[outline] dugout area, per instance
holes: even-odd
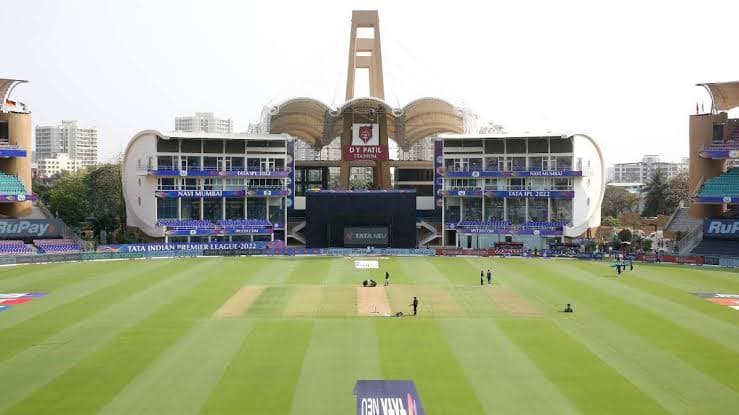
[[[346,247],[370,247],[414,248],[416,244],[416,191],[310,191],[306,193],[306,248]]]

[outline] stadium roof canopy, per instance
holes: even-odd
[[[0,79],[0,112],[27,112],[26,106],[21,103],[10,101],[10,94],[16,86],[22,83],[26,83],[29,82],[25,80],[5,79]]]
[[[739,81],[733,81],[735,82],[711,83],[706,83],[698,84],[698,86],[702,86],[707,89],[711,97],[713,109],[717,111],[729,111],[739,106]]]
[[[328,145],[333,139],[340,136],[344,123],[344,116],[351,116],[356,113],[369,113],[373,111],[387,119],[388,136],[393,138],[401,148],[407,149],[421,139],[439,133],[464,133],[464,118],[461,111],[443,99],[430,97],[417,99],[401,108],[394,108],[382,99],[371,97],[352,98],[335,109],[316,99],[302,97],[287,100],[271,109],[270,132],[274,134],[286,133],[296,137],[317,147]]]

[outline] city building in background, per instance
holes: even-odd
[[[51,178],[60,174],[66,171],[76,171],[82,169],[84,166],[80,160],[70,158],[68,154],[64,153],[61,153],[56,156],[58,157],[41,159],[36,162],[36,177],[43,178]]]
[[[31,200],[36,200],[32,192],[31,147],[31,113],[25,104],[11,99],[12,92],[18,85],[28,82],[23,80],[5,79],[0,79],[0,216],[9,217],[15,217],[28,216],[32,212]]]
[[[35,140],[36,144],[34,158],[38,166],[38,174],[43,177],[50,177],[47,171],[43,170],[42,166],[52,167],[57,173],[63,171],[74,171],[78,169],[96,165],[98,161],[98,148],[99,134],[96,127],[83,127],[75,120],[64,120],[59,125],[39,126],[35,127]]]
[[[234,124],[232,119],[228,118],[218,118],[211,112],[197,112],[192,116],[183,116],[175,118],[175,131],[182,132],[200,132],[209,133],[232,134],[234,129]]]
[[[661,161],[659,155],[644,155],[640,161],[627,163],[617,163],[613,165],[612,171],[609,171],[609,179],[617,183],[647,183],[656,170],[660,169],[665,176],[669,179],[681,173],[688,171],[688,158],[683,158],[682,162],[667,162]]]

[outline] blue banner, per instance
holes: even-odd
[[[692,199],[697,203],[718,204],[739,204],[739,196],[698,196]]]
[[[739,240],[739,219],[704,219],[703,230],[704,238],[713,239]],[[736,253],[739,257],[739,252]]]
[[[486,191],[485,196],[493,198],[533,198],[540,197],[558,199],[574,199],[574,191],[549,190],[537,191],[511,191]]]
[[[227,227],[225,228],[199,229],[169,229],[164,233],[168,236],[213,236],[236,235],[268,235],[273,233],[272,228],[262,227],[236,228],[238,227]]]
[[[4,158],[17,157],[25,157],[28,155],[27,154],[26,150],[20,149],[9,149],[5,148],[7,149],[0,149],[0,157]]]
[[[574,199],[574,191],[549,190],[535,191],[522,190],[522,191],[513,190],[507,191],[485,191],[474,189],[468,190],[443,190],[439,191],[441,196],[477,197],[481,197],[483,194],[487,197],[494,198],[535,198],[539,197],[543,198],[564,199]]]
[[[582,176],[582,171],[564,170],[534,171],[536,170],[526,171],[463,171],[447,172],[442,169],[440,175],[446,177],[462,178],[493,177],[578,177]]]
[[[246,191],[246,195],[250,197],[272,197],[289,196],[293,193],[290,189],[251,189]]]
[[[245,177],[268,178],[284,178],[289,176],[289,171],[246,171],[240,170],[230,171],[208,170],[181,170],[160,169],[156,170],[148,170],[146,174],[156,176],[168,176],[191,177]]]
[[[703,150],[699,151],[700,156],[704,158],[713,159],[739,159],[739,149],[711,149]]]
[[[496,234],[519,235],[529,235],[552,236],[563,236],[563,230],[559,229],[532,229],[510,228],[489,229],[475,228],[457,228],[457,232],[462,235],[485,234]]]
[[[245,191],[241,190],[235,191],[209,190],[183,190],[181,191],[156,191],[155,196],[159,198],[181,198],[185,199],[208,198],[217,198],[230,197],[237,198],[245,196]]]
[[[425,415],[426,413],[419,396],[413,381],[409,380],[358,380],[353,391],[356,397],[356,415]]]
[[[145,253],[150,252],[185,251],[220,250],[237,250],[262,249],[266,249],[266,242],[260,241],[255,242],[235,242],[229,243],[227,242],[219,243],[148,243],[109,245],[102,245],[98,247],[98,251],[103,252],[141,252]]]

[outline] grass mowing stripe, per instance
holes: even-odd
[[[100,264],[79,262],[71,264],[54,264],[49,266],[35,265],[31,265],[19,267],[26,270],[26,274],[6,279],[0,281],[0,292],[50,292],[70,284],[77,283],[95,277],[96,273],[105,272],[111,272],[111,267],[105,267]],[[73,267],[64,265],[77,265]]]
[[[285,281],[286,284],[322,284],[328,273],[331,262],[334,258],[322,258],[312,258],[306,261],[302,261],[299,267],[293,267],[290,271],[300,270],[298,272],[289,272]],[[283,258],[283,260],[288,260],[291,265],[299,261],[293,258]]]
[[[561,329],[580,341],[601,359],[672,413],[695,413],[696,408],[700,408],[700,413],[721,413],[724,408],[739,406],[739,394],[669,353],[665,352],[600,315],[597,311],[578,303],[576,314],[559,314],[551,320]],[[537,284],[526,278],[511,278],[516,289],[545,308],[556,309],[570,299],[565,295]]]
[[[124,332],[29,397],[12,407],[7,413],[25,414],[67,413],[84,414],[97,412],[119,393],[121,389],[191,328],[199,318],[208,317],[237,290],[242,286],[247,276],[256,270],[249,269],[247,274],[239,273],[242,277],[238,279],[227,273],[228,268],[235,268],[240,264],[219,259],[201,260],[210,267],[201,274],[205,280],[147,318]],[[229,263],[230,267],[219,267],[224,263]]]
[[[559,414],[572,414],[578,412],[573,406],[520,349],[510,341],[491,319],[457,319],[455,320],[442,320],[440,324],[451,346],[486,413],[491,414],[522,414],[545,413],[554,415]]]
[[[498,323],[503,332],[518,346],[559,389],[570,401],[584,413],[601,414],[616,414],[635,413],[654,414],[667,413],[665,409],[592,353],[580,343],[555,326],[553,322],[546,320],[506,320]]]
[[[196,414],[223,375],[243,341],[254,325],[254,321],[240,319],[236,320],[212,320],[200,320],[190,331],[161,355],[159,359],[133,379],[99,414],[103,415],[126,414]],[[178,395],[178,399],[171,398]]]
[[[130,269],[119,267],[112,268],[98,274],[93,268],[85,269],[85,275],[89,272],[89,276],[84,281],[71,283],[51,292],[38,301],[33,301],[5,312],[0,321],[0,330],[15,326],[26,321],[51,310],[116,284],[131,277],[167,265],[162,262],[147,262]]]
[[[377,319],[377,329],[383,374],[386,379],[409,379],[415,381],[420,398],[428,414],[483,414],[482,407],[466,377],[462,368],[450,348],[444,333],[440,329],[438,320],[408,318]]]
[[[564,293],[571,298],[577,298],[578,303],[585,304],[594,309],[607,318],[658,347],[670,353],[736,391],[739,391],[739,379],[736,375],[734,365],[727,365],[727,359],[735,362],[739,361],[739,355],[726,347],[680,326],[665,316],[659,316],[639,306],[628,302],[608,291],[596,288],[586,283],[570,280],[570,274],[559,268],[548,267],[546,263],[533,261],[530,268],[520,270],[521,274],[552,290]]]
[[[313,323],[307,320],[295,321],[260,321],[249,334],[218,384],[201,410],[205,414],[226,414],[243,413],[266,414],[284,414],[290,411],[295,389],[313,328]]]
[[[44,340],[44,343],[26,349],[0,364],[0,388],[3,398],[0,402],[0,412],[10,406],[25,398],[36,390],[78,363],[124,330],[136,324],[206,278],[200,272],[211,264],[201,262],[173,275],[118,303],[71,326]]]
[[[374,332],[374,319],[364,319],[359,321],[339,319],[315,320],[312,336],[308,346],[295,390],[291,413],[297,415],[348,414],[354,412],[355,402],[353,388],[357,379],[381,379],[376,338],[363,338],[362,332],[370,331]],[[366,350],[369,346],[375,350]]]
[[[256,261],[262,265],[257,274],[250,278],[248,283],[252,285],[280,285],[288,281],[293,273],[299,272],[303,268],[298,268],[298,264],[302,265],[300,258],[282,257],[256,258],[248,258],[241,258],[240,261],[244,266],[249,266]]]
[[[401,265],[403,272],[407,275],[410,282],[416,284],[450,284],[450,282],[439,269],[436,263],[435,263],[426,257],[408,257],[398,261]]]
[[[108,268],[110,267],[101,262],[68,262],[64,263],[36,264],[27,264],[11,266],[4,266],[0,267],[0,288],[6,289],[7,284],[13,284],[28,279],[36,279],[36,277],[51,278],[72,274],[81,268],[85,268],[96,267],[100,269]]]
[[[645,269],[649,271],[645,277],[655,280],[662,281],[669,281],[671,285],[691,292],[695,291],[700,292],[729,292],[739,294],[739,274],[735,270],[723,268],[719,269],[711,267],[701,267],[682,265],[672,265],[664,264],[660,265],[648,264],[635,264],[635,268],[640,270]]]
[[[692,291],[686,291],[675,287],[667,283],[665,279],[656,279],[646,278],[648,272],[642,272],[641,268],[636,268],[634,273],[629,272],[620,280],[620,284],[628,286],[680,305],[700,314],[693,317],[700,320],[700,324],[712,324],[711,320],[706,320],[706,317],[721,320],[725,323],[730,323],[731,331],[733,334],[739,336],[737,329],[736,331],[737,316],[735,311],[725,306],[717,305],[694,295]],[[574,264],[585,271],[589,271],[588,267],[584,267],[579,263]],[[739,338],[735,341],[739,344]]]
[[[288,302],[297,291],[296,286],[267,286],[251,305],[244,315],[247,317],[270,317],[281,316],[286,308]]]
[[[596,267],[594,272],[589,272],[570,260],[560,265],[561,274],[574,281],[580,282],[601,290],[637,306],[641,307],[654,314],[669,320],[684,328],[722,345],[734,351],[739,352],[739,328],[736,323],[730,323],[716,319],[708,318],[703,314],[683,305],[671,301],[659,295],[652,294],[631,286],[624,280],[631,279],[631,273],[625,273],[623,277],[618,278],[598,273],[600,267]],[[709,303],[704,300],[695,296],[691,296],[694,303]],[[730,311],[728,307],[720,307]],[[590,268],[594,268],[592,263]]]
[[[161,267],[140,268],[137,273],[128,273],[128,277],[108,286],[81,297],[26,320],[23,324],[6,328],[0,331],[0,342],[3,346],[0,350],[0,362],[27,348],[41,343],[45,339],[114,304],[123,300],[128,296],[133,295],[162,280],[169,277],[166,273],[157,274],[156,270]],[[36,301],[44,301],[45,297]]]

